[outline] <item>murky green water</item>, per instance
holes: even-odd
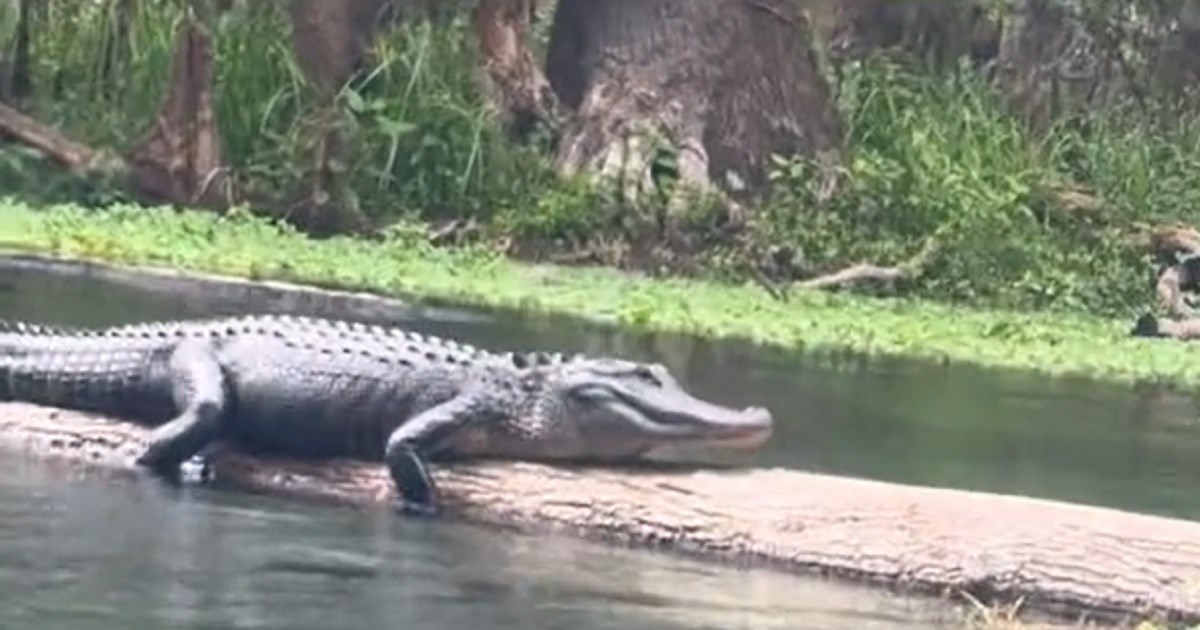
[[[415,524],[388,516],[199,490],[174,494],[142,482],[69,479],[41,464],[2,462],[0,490],[0,595],[17,605],[21,626],[90,627],[97,618],[108,628],[175,621],[179,627],[453,627],[474,621],[495,628],[562,627],[864,628],[931,627],[958,618],[953,610],[864,590],[776,574],[693,564],[676,558],[567,541],[525,538],[456,525]],[[692,390],[727,404],[764,404],[775,412],[779,427],[771,443],[750,462],[903,482],[1025,494],[1200,519],[1200,496],[1191,490],[1200,474],[1200,421],[1192,397],[1008,373],[843,359],[803,359],[737,344],[711,344],[673,336],[639,336],[549,319],[444,311],[425,313],[224,291],[184,294],[0,266],[0,317],[95,325],[163,318],[261,311],[338,315],[407,326],[497,349],[544,348],[661,360]]]
[[[366,512],[200,488],[173,490],[151,481],[80,475],[79,471],[21,459],[0,459],[0,627],[9,628],[93,629],[98,628],[196,628],[305,630],[403,628],[440,629],[623,628],[855,628],[893,630],[903,628],[953,627],[954,612],[919,601],[891,598],[877,592],[763,571],[742,571],[666,556],[549,537],[519,536],[452,523],[403,520],[383,510]]]

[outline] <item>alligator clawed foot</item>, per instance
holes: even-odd
[[[389,446],[387,456],[389,470],[397,489],[397,502],[399,511],[403,514],[411,516],[432,517],[439,513],[438,491],[434,482],[424,461],[412,447],[402,446]]]
[[[136,467],[142,474],[156,478],[172,485],[200,485],[211,482],[215,476],[215,471],[210,459],[203,455],[198,454],[178,464],[171,464],[147,454],[139,457],[135,460]]]
[[[397,510],[405,516],[431,518],[439,516],[440,511],[436,504],[417,502],[404,499],[397,500]]]
[[[197,484],[205,484],[210,482],[214,479],[215,471],[209,458],[203,455],[198,454],[180,464],[179,469],[179,476],[182,483]]]

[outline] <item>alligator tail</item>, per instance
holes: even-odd
[[[0,401],[19,401],[85,411],[123,413],[137,407],[152,365],[153,344],[109,337],[82,329],[0,320]]]

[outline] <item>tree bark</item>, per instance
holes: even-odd
[[[523,140],[541,124],[553,124],[558,117],[557,101],[528,44],[537,0],[481,0],[471,14],[479,50],[483,90],[503,124],[516,139]]]
[[[287,6],[292,26],[293,53],[309,84],[315,105],[308,150],[311,157],[307,186],[294,204],[295,212],[289,213],[292,220],[314,234],[325,235],[364,230],[368,224],[346,179],[352,147],[346,133],[344,115],[336,101],[339,92],[361,67],[371,40],[374,36],[376,22],[385,4],[384,0],[364,0],[353,2],[330,2],[323,0],[295,0]]]
[[[161,109],[145,139],[131,151],[127,159],[136,190],[141,198],[156,203],[176,203],[216,209],[229,206],[235,198],[229,184],[228,172],[223,163],[220,139],[212,103],[213,57],[211,37],[199,22],[186,18],[178,27],[167,93]]]
[[[1025,607],[1060,614],[1087,611],[1102,618],[1149,615],[1187,622],[1200,621],[1200,523],[1025,498],[900,485],[781,470],[714,471],[579,469],[532,464],[492,462],[434,466],[449,515],[535,534],[552,532],[623,544],[657,548],[718,560],[758,561],[790,571],[828,573],[918,592],[967,593],[986,603],[1025,595]],[[149,432],[133,424],[19,403],[0,404],[0,448],[49,459],[129,471]],[[363,506],[385,506],[395,496],[389,478],[380,464],[344,461],[317,463],[243,454],[232,449],[214,458],[215,485]]]
[[[16,103],[29,95],[31,88],[30,69],[31,65],[30,48],[31,13],[34,9],[32,0],[19,0],[9,8],[17,13],[10,60],[0,59],[0,100]]]
[[[951,69],[962,56],[968,56],[975,65],[982,65],[994,59],[998,52],[1001,24],[990,17],[978,2],[963,2],[959,0],[848,0],[832,3],[822,0],[800,0],[820,24],[832,59],[838,64],[867,57],[880,52],[898,53],[901,58],[921,64],[927,72]]]
[[[586,173],[615,178],[627,200],[649,192],[664,193],[656,185],[652,169],[664,167],[692,189],[719,190],[742,203],[766,191],[770,155],[806,155],[835,160],[842,134],[826,82],[819,71],[810,42],[809,28],[794,0],[714,0],[706,2],[678,2],[670,0],[561,0],[555,12],[546,66],[549,81],[561,103],[575,114],[560,140],[557,162],[564,174]]]

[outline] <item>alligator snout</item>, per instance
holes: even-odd
[[[764,407],[750,406],[741,410],[732,421],[722,425],[722,429],[708,441],[714,445],[737,450],[752,450],[758,448],[771,437],[773,430],[773,417],[770,411]]]

